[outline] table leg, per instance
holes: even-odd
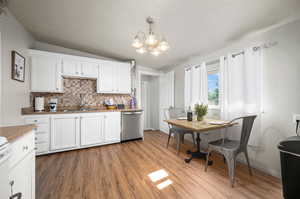
[[[195,158],[203,159],[206,160],[207,154],[207,152],[204,152],[200,150],[200,144],[201,140],[200,137],[200,133],[197,133],[196,144],[197,142],[197,150],[194,152],[193,152],[189,150],[188,149],[187,154],[190,154],[191,156],[190,158],[186,158],[185,161],[186,163],[190,163],[191,160]],[[212,165],[214,163],[211,161],[209,161],[208,165]]]

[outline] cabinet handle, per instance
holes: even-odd
[[[76,74],[79,74],[79,72],[76,72]]]
[[[56,88],[56,90],[59,90],[59,88]]]
[[[34,150],[37,150],[39,148],[35,147]]]
[[[11,198],[8,199],[22,199],[22,193],[20,192],[18,193],[17,193],[9,197]]]
[[[28,146],[23,146],[23,151],[28,150]]]
[[[35,137],[35,140],[37,140],[37,137]]]
[[[34,128],[34,131],[37,131],[37,128]]]
[[[37,120],[34,120],[34,122],[37,122]]]

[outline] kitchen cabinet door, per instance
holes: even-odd
[[[34,92],[63,92],[63,89],[61,73],[61,60],[54,56],[50,56],[36,55],[31,57],[31,91]]]
[[[35,155],[33,150],[31,153],[30,153],[21,161],[12,168],[10,170],[9,177],[9,181],[10,191],[12,191],[11,195],[17,194],[21,194],[21,198],[28,199],[34,199],[35,197]]]
[[[129,63],[119,63],[117,66],[117,73],[116,73],[118,76],[117,80],[118,86],[118,93],[126,94],[130,94],[131,92],[131,68]]]
[[[97,84],[98,84],[97,88],[97,92],[100,93],[116,93],[116,68],[114,62],[103,62],[99,67],[99,73],[98,80]]]
[[[82,77],[91,78],[97,78],[98,76],[98,65],[97,63],[83,62],[81,64],[81,75]]]
[[[104,141],[104,137],[103,133],[104,129],[104,114],[100,114],[102,115],[97,115],[85,116],[81,117],[80,121],[81,131],[81,146],[84,146],[98,144]]]
[[[121,117],[120,112],[114,112],[112,113],[105,113],[104,119],[105,121],[104,136],[105,134],[105,142],[111,143],[116,142],[120,142],[121,126]]]
[[[77,115],[63,115],[61,116],[52,116],[51,121],[51,150],[60,150],[65,149],[74,148],[78,147],[79,139],[79,120]]]
[[[81,65],[79,61],[74,59],[75,60],[69,59],[63,59],[62,64],[62,75],[66,76],[75,77],[79,77],[81,74]]]

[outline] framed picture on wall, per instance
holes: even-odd
[[[12,79],[17,81],[24,82],[25,80],[25,58],[21,55],[15,51],[12,51]]]

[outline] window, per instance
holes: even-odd
[[[219,61],[218,63],[209,65],[207,67],[208,75],[207,80],[208,78],[208,104],[210,108],[218,108],[219,106],[220,99],[219,98]]]
[[[219,105],[219,75],[217,74],[208,74],[208,104],[211,105]]]
[[[201,70],[201,65],[200,67],[195,66],[185,70],[185,107],[189,106],[194,107],[195,104],[200,102],[204,100],[200,97],[206,96],[209,98],[204,101],[208,100],[208,105],[210,109],[219,109],[220,107],[220,93],[219,84],[220,76],[219,72],[220,68],[220,63],[217,59],[217,61],[211,62],[206,64],[206,70]],[[204,90],[202,89],[206,89],[206,83],[207,85],[207,93],[201,94]],[[201,75],[202,77],[206,75],[207,75],[207,80],[203,78],[201,80]],[[208,83],[200,82],[204,80]],[[205,88],[202,88],[204,84]]]

